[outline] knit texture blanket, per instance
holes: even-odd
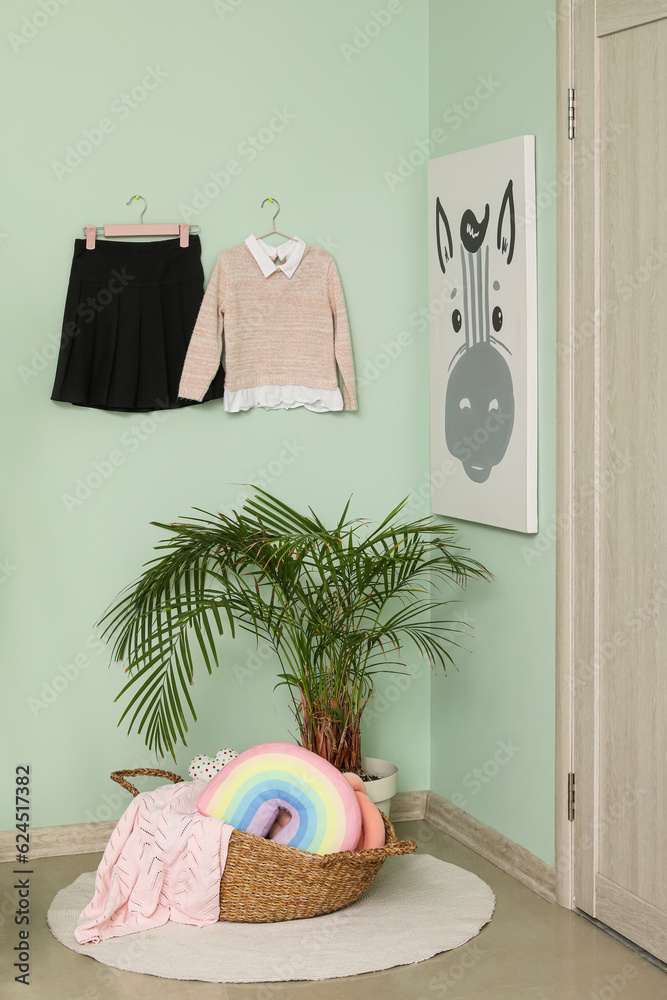
[[[203,926],[217,922],[220,910],[219,893],[232,827],[217,818],[203,816],[197,811],[196,802],[208,782],[205,778],[162,787],[150,792],[141,793],[134,798],[114,829],[96,873],[93,899],[80,915],[74,934],[80,944],[93,943],[165,924],[169,921]]]

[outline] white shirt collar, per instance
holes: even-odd
[[[244,241],[258,264],[264,276],[267,277],[280,268],[288,278],[291,278],[302,259],[306,244],[301,238],[291,239],[278,246],[274,247],[257,238],[253,233]],[[279,257],[280,264],[274,263],[274,257]]]

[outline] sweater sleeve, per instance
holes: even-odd
[[[224,312],[224,274],[220,255],[215,264],[203,299],[189,344],[179,385],[178,395],[182,398],[202,401],[219,367],[222,355]]]
[[[333,257],[328,270],[328,287],[329,299],[333,315],[334,329],[334,351],[337,364],[341,374],[344,410],[357,410],[357,404],[354,367],[351,344],[349,326],[343,290],[338,271]]]

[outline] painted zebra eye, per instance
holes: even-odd
[[[500,307],[496,306],[493,311],[492,316],[492,321],[494,329],[497,333],[501,330],[503,323],[503,315],[502,311]]]
[[[499,409],[499,405],[498,400],[495,398],[490,401],[488,408],[489,412],[497,412]]]
[[[457,309],[455,309],[452,314],[452,324],[454,331],[458,333],[460,331],[462,324],[462,319],[460,311]]]
[[[471,403],[468,397],[464,397],[460,400],[459,407],[461,410],[466,409],[471,409]]]

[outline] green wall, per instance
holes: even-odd
[[[392,4],[395,14],[373,19],[371,3],[253,0],[215,2],[73,0],[42,17],[38,0],[22,0],[2,8],[0,83],[5,96],[1,257],[3,366],[5,510],[0,541],[3,693],[10,710],[3,718],[0,827],[12,827],[10,796],[15,764],[33,766],[33,826],[64,824],[119,816],[130,798],[109,781],[109,771],[151,761],[142,739],[117,728],[122,672],[93,637],[93,624],[123,586],[135,577],[161,533],[149,524],[232,503],[248,482],[265,485],[288,501],[333,517],[353,493],[353,514],[379,518],[420,483],[427,466],[427,337],[414,335],[407,320],[427,299],[424,180],[394,194],[383,176],[399,152],[427,130],[427,3]],[[271,227],[271,213],[259,205],[269,195],[281,200],[280,228],[326,247],[335,255],[347,299],[359,385],[359,412],[321,415],[302,410],[225,415],[220,402],[149,416],[82,409],[49,400],[73,242],[83,224],[135,220],[136,210],[124,204],[136,192],[148,198],[147,220],[166,221],[187,213],[213,171],[224,185],[190,221],[200,225],[206,276],[220,251]],[[193,754],[287,737],[294,729],[284,690],[274,691],[276,661],[253,657],[250,641],[222,643],[224,668],[210,679],[202,668],[195,690],[200,719],[173,769],[184,773]],[[423,668],[398,702],[386,701],[366,725],[365,752],[399,762],[403,789],[429,786],[429,676]],[[64,499],[116,450],[123,462],[78,505]],[[100,141],[78,163],[65,151],[86,138],[84,130]],[[232,159],[241,166],[229,179],[223,175]],[[96,135],[102,118],[114,125]],[[248,136],[259,136],[254,156]]]
[[[446,683],[433,679],[431,694],[431,788],[551,864],[554,857],[555,489],[555,326],[556,206],[551,183],[555,177],[555,38],[553,10],[531,0],[430,0],[429,74],[430,130],[443,129],[445,137],[431,152],[435,157],[522,134],[536,135],[538,278],[539,419],[539,536],[529,536],[458,521],[462,540],[495,574],[494,584],[476,585],[468,591],[468,607],[476,636]],[[481,102],[474,95],[480,78],[487,82]]]
[[[116,727],[122,674],[92,631],[96,619],[151,555],[160,532],[148,523],[234,503],[251,481],[330,518],[352,493],[352,513],[377,518],[408,494],[415,514],[429,512],[426,185],[427,137],[449,110],[446,141],[430,151],[436,155],[526,132],[537,134],[538,190],[554,176],[554,31],[545,11],[528,0],[430,0],[391,0],[326,4],[303,0],[220,0],[187,4],[171,0],[47,3],[20,0],[0,14],[5,51],[0,81],[11,98],[5,120],[4,209],[0,224],[3,359],[5,514],[0,542],[0,579],[3,693],[10,710],[3,730],[0,828],[13,826],[9,801],[15,764],[32,764],[35,827],[118,817],[129,800],[107,777],[112,769],[156,763],[139,737]],[[337,260],[347,298],[358,378],[359,412],[318,415],[303,410],[225,415],[219,402],[152,417],[87,410],[49,401],[73,241],[83,225],[135,218],[124,203],[136,192],[148,198],[148,219],[186,218],[200,225],[206,276],[219,251],[270,227],[270,214],[259,205],[269,195],[282,201],[279,227],[329,249]],[[532,538],[461,522],[462,540],[497,575],[495,584],[474,587],[461,617],[473,618],[477,635],[448,678],[435,677],[413,656],[410,678],[382,678],[364,730],[364,751],[399,763],[402,790],[431,787],[548,861],[553,859],[554,550],[547,533],[554,522],[555,205],[547,202],[538,221],[540,340],[540,549]],[[284,691],[273,692],[276,661],[245,639],[222,642],[223,668],[210,679],[202,668],[195,691],[199,720],[173,768],[184,773],[193,754],[285,737],[294,730]],[[467,119],[454,110],[477,87],[479,75],[500,83]],[[123,460],[88,496],[76,488],[116,451]],[[505,764],[477,789],[474,768],[491,771],[500,740],[511,745]],[[66,151],[87,138],[100,140],[78,162]]]

